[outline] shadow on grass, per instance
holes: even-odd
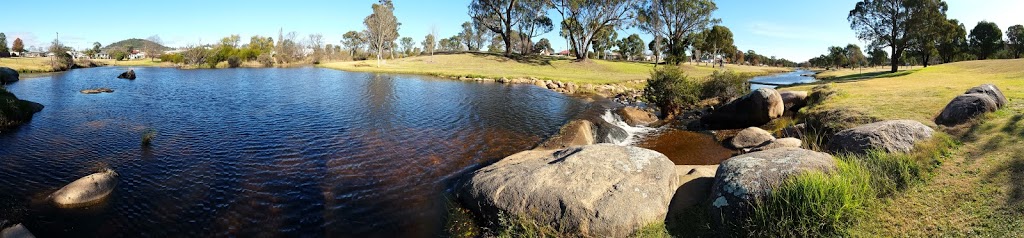
[[[552,66],[551,62],[560,59],[552,56],[530,55],[512,55],[511,57],[507,57],[502,54],[497,53],[481,52],[446,52],[441,54],[468,54],[475,57],[482,58],[489,58],[495,60],[499,62],[506,62],[513,61],[534,66]]]
[[[856,74],[847,75],[838,77],[831,77],[819,79],[819,81],[813,84],[828,83],[839,83],[854,82],[872,79],[888,78],[892,78],[904,76],[912,74],[922,69],[915,69],[911,70],[898,71],[894,73],[886,71],[880,72],[872,72]]]

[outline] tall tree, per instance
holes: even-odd
[[[9,50],[6,38],[6,36],[4,33],[0,32],[0,54],[5,54],[9,53],[10,50]]]
[[[1023,53],[1024,55],[1024,26],[1020,25],[1015,25],[1008,28],[1006,33],[1008,41],[1007,42],[1008,46],[1010,46],[1013,56],[1013,58],[1020,58]],[[17,51],[17,48],[14,49]]]
[[[909,43],[908,50],[916,54],[921,61],[924,67],[928,67],[933,55],[937,54],[937,48],[944,24],[947,23],[946,12],[948,8],[947,4],[943,1],[939,0],[914,0],[920,1],[919,6],[914,12],[912,19],[917,28],[909,33]]]
[[[720,22],[720,19],[713,18],[712,13],[718,8],[713,0],[644,0],[638,10],[637,22],[640,29],[653,35],[656,41],[663,40],[668,40],[667,61],[677,65],[686,59],[686,49],[690,44],[691,35],[707,29]],[[656,47],[662,45],[655,43]]]
[[[463,31],[458,35],[461,41],[466,47],[470,51],[475,51],[478,49],[474,49],[476,45],[475,43],[476,35],[474,31],[473,24],[467,21],[461,24]]]
[[[519,24],[521,20],[519,11],[522,10],[518,4],[518,0],[472,0],[469,7],[469,16],[473,19],[474,23],[493,32],[501,37],[504,41],[505,51],[504,55],[508,57],[512,55],[512,46],[511,42],[513,29]]]
[[[859,67],[867,63],[867,58],[864,54],[859,46],[855,44],[848,44],[844,49],[846,53],[845,57],[847,58],[847,62],[853,67]]]
[[[360,32],[354,31],[349,31],[342,35],[343,39],[341,43],[343,44],[345,48],[349,51],[349,55],[354,58],[358,50],[365,44],[365,39],[364,41],[363,36]]]
[[[939,0],[862,0],[849,12],[848,19],[851,24],[851,28],[856,32],[859,39],[870,42],[872,47],[889,47],[892,53],[892,59],[902,58],[903,53],[910,45],[910,39],[915,30],[919,30],[927,28],[921,26],[925,21],[915,20],[915,13],[929,12],[931,10],[923,10],[927,7],[938,7],[940,4],[927,4]],[[896,60],[891,60],[891,72],[896,72],[900,63]]]
[[[162,41],[159,35],[154,35],[147,38],[147,42],[145,42],[142,49],[145,53],[147,57],[149,57],[152,61],[156,59],[159,55],[163,54],[163,50]]]
[[[13,41],[12,46],[12,51],[15,52],[22,53],[26,52],[25,50],[23,41],[19,38],[17,38]]]
[[[433,34],[430,34],[426,35],[424,40],[421,44],[424,52],[432,56],[436,48],[436,44],[435,37]]]
[[[654,57],[654,61],[655,67],[657,66],[665,52],[666,49],[668,49],[667,44],[668,42],[664,40],[659,36],[655,36],[656,38],[648,43],[648,48],[652,53]]]
[[[610,28],[606,28],[599,31],[595,36],[592,43],[592,48],[594,52],[596,57],[600,59],[606,59],[608,51],[617,44],[618,40],[618,34],[614,29]]]
[[[547,38],[542,38],[535,44],[533,50],[535,54],[540,54],[545,53],[549,54],[553,52],[550,42]]]
[[[404,37],[400,39],[400,44],[402,48],[402,51],[405,55],[410,56],[412,55],[412,49],[414,48],[415,44],[414,39],[410,37]]]
[[[635,61],[643,56],[644,46],[644,41],[640,38],[638,34],[631,34],[631,35],[619,41],[617,45],[620,55],[627,60]]]
[[[711,29],[706,30],[698,35],[701,39],[699,48],[705,54],[710,57],[712,61],[717,59],[723,49],[733,46],[734,41],[732,32],[729,28],[715,24]]]
[[[394,14],[394,7],[390,0],[381,0],[380,3],[372,5],[373,13],[364,19],[364,24],[366,27],[366,38],[377,57],[377,66],[380,67],[385,50],[391,50],[395,40],[399,37],[398,29],[399,31],[400,24]]]
[[[562,25],[567,28],[570,43],[573,47],[574,54],[579,61],[585,61],[589,58],[587,52],[594,36],[597,32],[605,28],[619,28],[627,21],[634,18],[628,14],[632,12],[630,10],[638,0],[551,0],[555,9],[560,13],[564,20]]]
[[[953,61],[955,56],[965,51],[968,46],[966,29],[964,25],[955,19],[950,19],[940,25],[938,37],[938,45],[937,49],[939,56],[943,63],[948,63]]]
[[[833,46],[828,49],[829,53],[828,58],[830,63],[832,67],[837,69],[847,63],[847,56],[846,58],[847,53],[845,48],[837,46]]]
[[[552,31],[553,27],[552,21],[546,14],[547,10],[551,8],[551,3],[547,0],[518,0],[517,4],[519,9],[517,17],[520,18],[520,23],[516,29],[519,34],[513,34],[513,36],[518,36],[518,39],[513,39],[513,41],[518,41],[521,48],[519,51],[524,54],[528,54],[532,52],[533,45],[531,40],[534,38]]]
[[[872,48],[872,49],[869,53],[869,60],[868,58],[869,63],[873,66],[879,66],[887,64],[889,60],[888,52],[887,52],[881,48],[877,47],[876,48]]]
[[[973,50],[979,59],[983,60],[987,59],[998,51],[1002,46],[1002,32],[994,22],[981,21],[970,31],[970,45]]]
[[[311,59],[314,64],[319,64],[325,54],[323,44],[323,38],[322,34],[316,33],[318,34],[309,34],[308,39],[309,44],[308,46],[312,51]]]

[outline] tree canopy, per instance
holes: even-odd
[[[1007,35],[1007,43],[1010,48],[1014,58],[1020,58],[1023,53],[1024,55],[1024,26],[1020,25],[1015,25],[1008,28],[1006,33]]]
[[[627,21],[632,18],[630,8],[634,6],[637,0],[551,0],[555,9],[558,11],[563,18],[562,26],[566,30],[569,42],[572,46],[572,50],[578,61],[586,61],[589,57],[587,52],[591,45],[594,37],[598,32],[606,28],[616,29],[622,26]]]
[[[640,5],[637,12],[637,24],[640,29],[653,35],[656,41],[667,40],[667,59],[669,63],[677,64],[686,59],[686,49],[689,45],[689,36],[702,31],[720,22],[720,19],[713,18],[712,13],[718,8],[712,0],[644,0]],[[660,48],[660,43],[654,43],[655,48]]]
[[[376,54],[378,67],[380,66],[385,51],[393,50],[394,42],[399,36],[398,31],[400,24],[394,14],[394,7],[390,0],[382,0],[380,3],[372,5],[373,13],[364,19],[364,24],[366,27],[365,39],[369,44],[371,48]]]
[[[859,39],[870,42],[872,47],[887,47],[891,49],[893,59],[901,58],[904,52],[910,46],[912,37],[919,31],[927,31],[930,27],[921,26],[929,21],[917,19],[926,18],[927,13],[933,13],[935,9],[943,5],[940,0],[862,0],[857,2],[854,9],[849,12],[848,19],[851,23],[851,27],[856,33]],[[896,72],[900,63],[896,60],[891,60],[891,72]]]
[[[970,32],[970,45],[978,58],[982,60],[987,59],[1002,47],[1002,32],[994,22],[980,21]]]

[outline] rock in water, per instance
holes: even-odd
[[[738,149],[751,148],[763,145],[775,139],[770,133],[760,128],[754,127],[749,127],[739,132],[730,140],[730,144],[733,148]]]
[[[18,81],[19,81],[19,74],[17,71],[10,68],[4,67],[0,67],[0,84],[5,84],[12,83]]]
[[[127,71],[119,75],[118,78],[123,79],[127,79],[132,80],[136,79],[136,76],[134,71],[130,69],[130,70]]]
[[[1002,108],[1008,104],[1008,100],[1001,91],[995,85],[991,84],[985,84],[972,88],[965,92],[964,94],[973,94],[977,93],[989,95],[997,105],[998,108]]]
[[[712,202],[710,208],[714,221],[730,223],[736,221],[743,221],[749,213],[753,203],[771,193],[773,189],[792,176],[809,171],[832,171],[836,166],[836,162],[829,154],[797,148],[780,148],[741,155],[722,161],[716,173],[712,193]]]
[[[92,174],[79,179],[65,186],[59,190],[53,193],[50,197],[56,204],[62,207],[74,207],[92,204],[100,201],[109,195],[116,186],[118,174],[110,169],[106,171]]]
[[[112,89],[106,88],[97,88],[95,89],[88,89],[80,90],[80,93],[87,94],[91,94],[108,93],[112,93],[113,91]]]
[[[935,120],[937,124],[948,126],[954,126],[966,123],[975,118],[986,113],[998,110],[998,105],[996,101],[986,94],[977,93],[960,95],[953,99],[943,110]]]
[[[21,224],[17,224],[14,226],[3,229],[0,233],[0,238],[34,238],[35,236],[26,228]]]
[[[617,113],[622,117],[624,122],[633,127],[640,126],[645,126],[658,121],[658,119],[655,115],[651,113],[638,108],[629,106],[631,107],[623,107],[618,109]]]
[[[559,132],[559,133],[551,137],[539,145],[537,149],[560,149],[573,146],[591,145],[596,143],[594,128],[594,123],[587,120],[578,119],[568,122]]]
[[[785,107],[782,99],[779,93],[773,89],[761,88],[753,92],[738,99],[734,100],[715,110],[708,115],[701,118],[701,123],[708,126],[709,129],[735,129],[756,126],[761,126],[784,114]]]
[[[598,144],[561,150],[525,151],[512,155],[473,173],[463,189],[463,203],[489,221],[497,221],[500,215],[511,216],[521,216],[545,225],[551,225],[558,230],[586,237],[626,237],[645,225],[665,221],[669,203],[675,190],[679,187],[674,165],[667,157],[655,151],[636,147]]]
[[[846,153],[863,154],[870,150],[879,150],[891,153],[906,153],[911,152],[917,143],[931,138],[934,132],[933,129],[919,122],[911,120],[893,120],[873,123],[860,126],[842,131],[833,136],[827,147],[831,151],[837,153]]]

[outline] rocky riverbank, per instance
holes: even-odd
[[[0,87],[0,134],[9,131],[31,120],[34,114],[42,110],[44,106],[38,103],[19,99],[13,94]],[[0,67],[0,84],[8,84],[19,80],[19,74],[12,69]]]

